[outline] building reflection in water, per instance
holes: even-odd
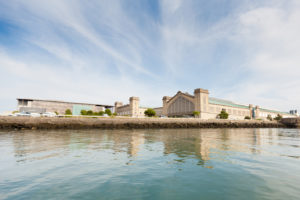
[[[12,135],[15,155],[17,161],[36,160],[65,155],[77,151],[100,151],[107,150],[112,151],[114,154],[125,153],[131,158],[143,156],[151,146],[158,143],[163,144],[163,149],[161,153],[166,156],[175,155],[178,162],[184,162],[190,159],[196,160],[198,165],[210,166],[206,164],[211,160],[224,159],[235,152],[254,154],[269,153],[264,151],[264,147],[280,143],[280,129],[162,129],[159,130],[82,130],[72,131],[68,130],[50,131],[31,131],[17,132]],[[297,133],[294,137],[300,137]],[[144,150],[142,154],[140,150]]]

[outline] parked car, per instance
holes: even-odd
[[[18,112],[20,113],[15,113],[15,116],[27,116],[27,117],[31,116],[30,113],[26,112]]]
[[[38,113],[30,113],[30,116],[33,117],[39,117],[42,116]]]
[[[46,112],[41,115],[44,117],[56,117],[57,116],[56,113],[52,112]]]

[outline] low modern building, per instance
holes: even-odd
[[[64,114],[67,109],[71,110],[73,115],[80,115],[81,110],[91,110],[94,112],[104,111],[106,109],[110,109],[113,113],[113,106],[109,105],[96,104],[82,103],[69,102],[52,100],[29,99],[25,98],[19,98],[17,99],[18,103],[18,110],[21,112],[31,112],[37,113],[52,112],[56,112],[60,114]]]
[[[123,103],[121,102],[115,102],[115,112],[120,116],[140,117],[144,117],[145,116],[144,113],[148,108],[140,106],[140,101],[139,97],[130,97],[129,100],[129,104],[123,105]]]
[[[258,106],[238,104],[231,101],[210,97],[209,96],[209,91],[204,89],[199,88],[194,90],[194,94],[193,95],[179,91],[173,97],[165,96],[162,98],[163,104],[162,111],[162,115],[170,117],[182,117],[193,116],[194,111],[200,112],[199,118],[204,119],[216,119],[219,113],[224,109],[229,115],[229,119],[244,119],[247,115],[251,118],[258,119],[266,119],[269,115],[273,118],[279,114],[283,117],[295,117],[297,116],[288,112],[283,112],[262,108]]]

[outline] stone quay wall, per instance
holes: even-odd
[[[65,117],[61,118],[55,117],[51,118],[45,117],[39,117],[35,118],[29,117],[0,117],[0,129],[5,130],[33,129],[138,129],[161,128],[281,128],[286,127],[283,123],[272,121],[246,120],[210,120],[192,119],[194,118],[187,119],[169,118],[165,119],[161,118],[95,118],[69,117]]]
[[[288,127],[291,128],[300,128],[300,117],[296,118],[284,118],[280,121]]]

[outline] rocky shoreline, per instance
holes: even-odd
[[[5,130],[12,130],[35,129],[140,129],[163,128],[283,128],[288,126],[280,122],[272,121],[246,120],[205,120],[190,118],[192,119],[174,118],[123,118],[86,118],[78,117],[60,118],[52,117],[54,118],[43,117],[39,118],[25,117],[0,117],[0,129]]]

